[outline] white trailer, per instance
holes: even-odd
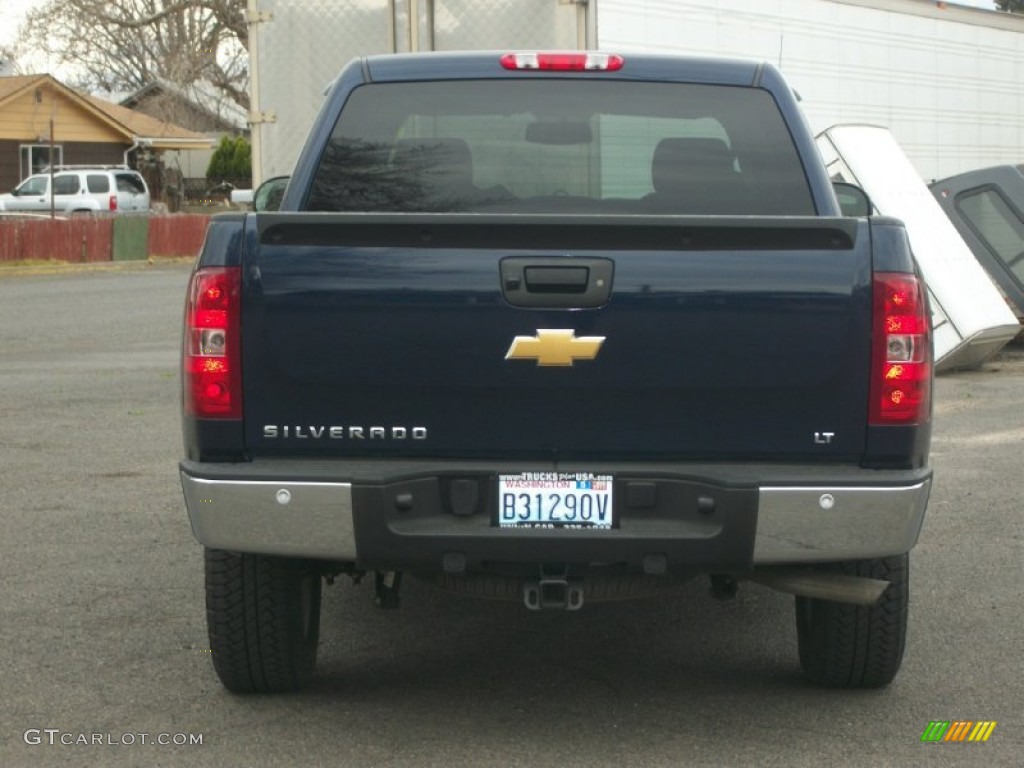
[[[251,101],[254,184],[272,176],[289,175],[328,86],[351,58],[375,53],[499,49],[584,49],[593,38],[587,34],[589,3],[575,0],[337,0],[249,0]]]
[[[1020,163],[1024,158],[1024,16],[975,9],[926,0],[249,0],[254,181],[289,173],[328,84],[353,56],[388,52],[471,49],[599,49],[727,55],[769,60],[780,67],[803,98],[803,107],[817,133],[836,123],[870,123],[888,127],[923,179],[937,179],[984,166]]]

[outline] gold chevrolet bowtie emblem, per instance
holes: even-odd
[[[536,337],[524,336],[515,337],[505,357],[506,360],[535,360],[538,366],[572,366],[575,360],[594,360],[604,340],[604,336],[575,337],[574,329],[538,329]]]

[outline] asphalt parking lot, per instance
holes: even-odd
[[[580,613],[530,613],[517,604],[477,602],[408,582],[400,612],[380,612],[372,606],[372,588],[339,582],[325,591],[318,673],[308,691],[286,697],[237,697],[222,690],[210,665],[203,609],[201,551],[191,535],[176,474],[181,442],[177,406],[177,358],[186,264],[56,274],[0,273],[0,573],[4,586],[0,610],[0,766],[100,765],[107,766],[820,766],[1020,765],[1024,742],[1024,507],[1024,346],[1016,346],[979,370],[942,376],[937,381],[933,462],[937,477],[922,537],[912,557],[910,636],[902,672],[884,691],[844,693],[811,688],[798,671],[792,599],[757,586],[745,586],[733,602],[712,601],[705,582],[692,582],[674,599],[587,606]],[[985,744],[922,744],[920,735],[932,720],[990,720],[998,724]]]

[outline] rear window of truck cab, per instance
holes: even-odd
[[[762,89],[716,85],[560,79],[492,80],[365,84],[349,96],[322,155],[304,208],[314,211],[366,212],[548,212],[731,215],[814,215],[813,199],[790,133],[772,96]]]

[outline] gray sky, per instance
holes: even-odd
[[[38,0],[0,0],[0,45],[7,45],[13,42],[16,37],[17,29],[27,9],[38,3]]]

